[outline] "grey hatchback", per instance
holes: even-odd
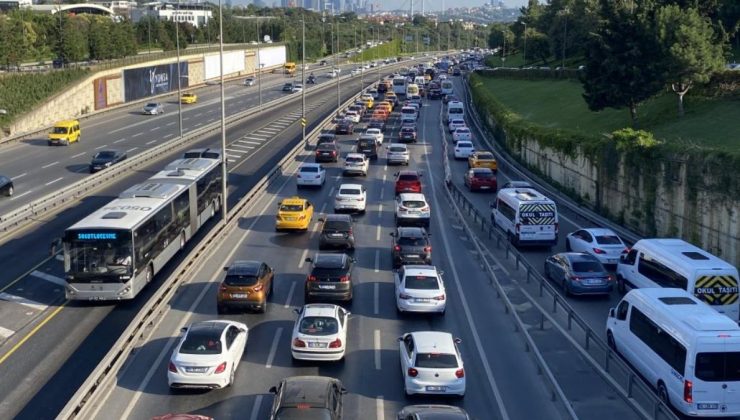
[[[544,267],[546,277],[556,283],[561,285],[566,296],[573,294],[577,295],[596,294],[609,295],[614,287],[614,280],[597,258],[592,255],[584,253],[567,252],[553,255],[546,259]]]
[[[312,269],[305,282],[304,295],[305,304],[316,300],[325,301],[340,301],[351,302],[353,298],[353,292],[352,273],[355,259],[343,253],[339,254],[333,253],[317,253],[314,258],[306,258],[306,262],[312,263]]]
[[[354,250],[355,244],[355,240],[353,232],[353,220],[351,216],[346,214],[330,214],[318,219],[323,223],[319,240],[319,250],[330,248],[342,248]]]

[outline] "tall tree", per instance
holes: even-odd
[[[534,59],[538,59],[542,61],[544,65],[548,65],[548,57],[550,56],[551,48],[548,36],[534,29],[527,28],[526,32],[527,40],[526,57],[527,61]]]
[[[655,15],[655,26],[661,46],[662,58],[666,67],[666,78],[672,89],[678,96],[678,116],[684,116],[684,96],[695,83],[704,83],[708,82],[712,74],[722,69],[724,64],[723,51],[723,44],[716,36],[710,20],[702,16],[697,9],[691,8],[683,9],[676,5],[667,5],[659,8]]]
[[[587,44],[585,57],[586,62],[582,80],[584,91],[583,97],[591,110],[597,111],[607,108],[621,109],[625,107],[629,108],[632,125],[636,127],[638,122],[637,111],[638,105],[661,90],[663,86],[663,69],[659,60],[655,60],[655,52],[660,50],[654,36],[650,35],[650,25],[643,15],[631,12],[624,5],[610,0],[601,0],[600,5],[602,20]]]
[[[76,62],[81,61],[88,57],[88,21],[82,16],[73,16],[69,15],[63,17],[62,21],[61,48],[61,57],[67,62]]]

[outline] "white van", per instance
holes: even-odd
[[[497,192],[496,200],[491,204],[492,211],[491,216],[492,223],[498,226],[506,233],[509,240],[514,246],[533,245],[555,246],[558,241],[558,213],[556,203],[532,188],[503,188]]]
[[[453,82],[450,80],[446,79],[441,81],[441,87],[440,85],[442,95],[451,94],[453,94]]]
[[[418,85],[414,83],[410,83],[406,85],[406,89],[405,94],[407,98],[413,96],[418,96],[419,94],[419,85]]]
[[[414,79],[414,84],[419,85],[417,86],[421,87],[425,86],[426,82],[426,80],[424,76],[423,75],[421,76],[416,76]]]
[[[464,104],[460,101],[450,101],[447,105],[447,111],[445,121],[447,124],[450,120],[457,119],[464,119]]]
[[[674,288],[648,288],[631,290],[615,308],[610,309],[606,325],[607,342],[611,348],[627,360],[656,390],[661,399],[685,415],[694,416],[728,417],[740,415],[740,327],[733,321],[712,310],[686,291]]]
[[[621,257],[617,267],[617,287],[623,294],[628,288],[665,287],[680,288],[692,294],[719,312],[724,314],[737,322],[740,318],[740,302],[738,298],[738,271],[736,267],[698,247],[679,239],[660,238],[662,239],[643,239],[636,242],[629,252]]]

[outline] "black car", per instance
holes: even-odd
[[[327,60],[321,60],[319,63],[320,66],[324,66],[327,65]]]
[[[295,376],[285,378],[276,386],[272,387],[269,391],[275,395],[275,399],[269,420],[288,419],[317,420],[340,420],[343,416],[343,395],[347,392],[340,380],[334,378],[318,376]]]
[[[423,227],[398,227],[395,232],[391,232],[392,242],[392,259],[394,268],[411,264],[428,265],[432,265],[431,255],[432,249],[429,237],[430,236]]]
[[[417,142],[417,133],[416,128],[412,127],[402,127],[399,132],[399,142]]]
[[[337,139],[336,135],[334,133],[328,132],[324,132],[320,134],[319,134],[316,145],[319,145],[323,143],[334,143]]]
[[[453,76],[460,76],[461,74],[461,70],[458,68],[454,68],[453,71]]]
[[[447,94],[443,96],[443,103],[446,104],[451,101],[459,101],[459,100],[455,95],[451,94]]]
[[[89,169],[90,173],[94,173],[98,171],[109,167],[118,162],[125,160],[127,156],[126,152],[114,150],[104,150],[98,152],[94,155],[90,164]]]
[[[0,194],[4,195],[9,197],[13,195],[14,191],[14,185],[12,179],[6,176],[4,176],[0,175]]]
[[[314,258],[306,258],[306,262],[312,263],[311,271],[306,280],[304,291],[304,302],[309,303],[315,300],[323,301],[327,300],[351,302],[353,297],[352,274],[355,259],[343,253],[339,254],[335,253],[323,253],[319,252]]]
[[[367,157],[372,160],[377,160],[378,156],[378,146],[377,141],[373,138],[360,138],[357,143],[356,149],[356,153],[362,153]]]
[[[342,248],[354,250],[355,244],[355,240],[353,232],[353,220],[350,215],[342,214],[330,214],[318,219],[323,223],[320,235],[319,244],[319,250],[330,248]]]
[[[383,131],[384,133],[386,124],[385,121],[378,119],[372,119],[368,122],[367,126],[368,130],[370,128],[377,128],[381,130],[382,133]]]
[[[320,144],[316,147],[315,156],[315,162],[338,162],[340,151],[338,145],[334,142],[325,142]]]
[[[282,89],[283,92],[292,92],[293,90],[293,83],[285,83]]]
[[[352,134],[354,130],[354,128],[353,124],[350,120],[346,119],[340,121],[336,124],[335,133],[338,134]]]
[[[466,411],[460,408],[448,405],[434,404],[424,404],[420,405],[413,405],[404,407],[397,415],[397,420],[430,420],[434,419],[439,420],[469,420],[470,418]]]

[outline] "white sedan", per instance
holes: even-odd
[[[460,128],[466,127],[466,122],[462,119],[451,119],[448,125],[449,132],[451,133],[455,131],[455,129]]]
[[[457,143],[458,142],[462,140],[469,141],[473,140],[472,139],[472,134],[470,129],[466,127],[459,127],[461,128],[456,128],[452,135],[453,142]]]
[[[454,155],[455,159],[466,159],[472,155],[475,151],[472,141],[459,141],[455,144],[454,151]]]
[[[335,196],[334,209],[336,213],[343,210],[356,211],[364,213],[366,209],[367,196],[365,187],[359,184],[341,184]]]
[[[303,85],[299,83],[297,83],[293,85],[291,92],[294,93],[299,93],[303,91]]]
[[[376,140],[377,145],[382,145],[384,141],[384,135],[380,129],[378,128],[369,128],[365,131],[364,135],[373,136]]]
[[[407,312],[418,312],[435,313],[444,315],[446,308],[446,294],[444,284],[441,277],[443,273],[437,270],[435,266],[417,265],[404,265],[401,269],[394,273],[396,296],[396,303],[397,309],[400,313]]]
[[[570,252],[581,252],[590,254],[597,258],[603,265],[614,265],[618,264],[620,256],[629,251],[620,237],[610,229],[602,228],[585,228],[571,233],[566,236],[566,250]]]
[[[350,313],[338,305],[328,304],[307,304],[301,309],[294,309],[299,316],[295,323],[292,335],[291,346],[292,358],[296,360],[331,361],[341,360],[345,355],[347,339],[347,324]]]
[[[325,183],[326,177],[326,170],[321,164],[311,163],[303,163],[299,168],[296,177],[297,188],[305,186],[316,186],[321,187]]]
[[[361,118],[359,114],[357,112],[353,111],[347,111],[345,114],[345,118],[348,119],[354,123],[359,123]]]
[[[245,324],[233,321],[221,320],[195,322],[189,327],[183,328],[183,335],[174,350],[168,365],[168,383],[171,388],[201,388],[212,389],[223,388],[233,384],[236,371],[246,346],[248,335],[248,328]]]
[[[360,68],[356,68],[351,71],[351,75],[358,75],[362,73],[362,69]]]
[[[349,153],[345,158],[343,170],[343,174],[359,174],[366,177],[369,169],[369,160],[364,154],[360,153]]]
[[[461,341],[447,332],[430,331],[421,331],[403,334],[399,339],[399,347],[402,373],[405,393],[410,396],[416,394],[451,395],[464,396],[466,388],[466,382],[463,361],[457,346]]]

